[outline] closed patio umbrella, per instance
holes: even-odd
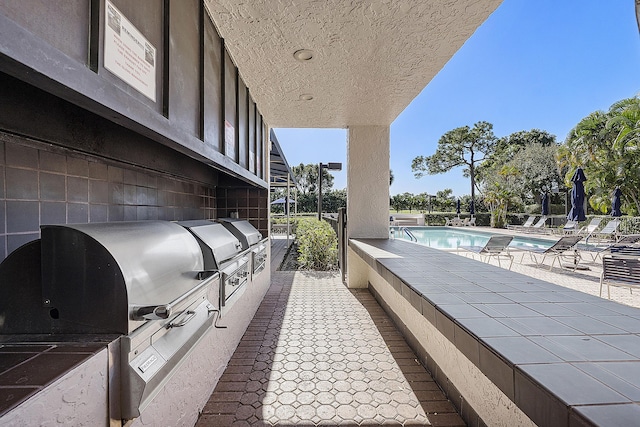
[[[578,168],[571,179],[573,183],[571,194],[571,201],[572,207],[567,217],[568,220],[575,221],[582,221],[586,220],[584,205],[585,198],[583,182],[587,180],[582,168]]]
[[[469,211],[471,216],[475,215],[475,207],[474,202],[475,201],[471,200],[469,206]]]
[[[618,217],[622,216],[621,207],[621,200],[622,192],[618,186],[614,192],[612,200],[612,209],[611,216],[616,217]]]
[[[460,199],[458,199],[456,205],[456,211],[459,216],[461,212],[460,202]]]
[[[541,215],[545,216],[550,214],[549,213],[549,197],[547,193],[543,193],[541,199],[541,206],[542,204],[541,211]]]

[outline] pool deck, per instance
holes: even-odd
[[[526,253],[522,260],[523,250],[513,250],[514,262],[511,270],[522,274],[595,296],[599,296],[600,278],[602,271],[602,262],[599,257],[594,263],[590,254],[583,251],[580,264],[590,268],[586,270],[579,270],[575,271],[565,268],[559,268],[557,263],[550,272],[549,267],[552,261],[547,259],[544,265],[536,266],[535,262],[531,260]],[[503,234],[531,238],[535,238],[556,241],[561,235],[533,233],[524,233],[511,230],[486,227],[451,227],[452,229],[464,231],[479,231],[496,234]],[[640,309],[640,293],[633,294],[626,288],[611,287],[611,300]],[[459,255],[472,258],[472,253],[460,251]],[[496,260],[491,260],[490,264],[498,266]],[[606,299],[606,288],[602,294]],[[454,248],[448,252],[457,253]],[[476,254],[475,259],[479,259]]]

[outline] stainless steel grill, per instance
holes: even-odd
[[[246,220],[231,218],[222,218],[217,220],[222,224],[239,240],[242,245],[242,249],[246,251],[250,247],[259,243],[262,239],[262,234]]]
[[[0,282],[10,286],[0,286],[0,300],[6,303],[0,314],[0,334],[28,337],[46,336],[48,340],[91,340],[100,334],[110,345],[109,386],[110,418],[128,420],[139,416],[172,376],[185,358],[213,325],[217,311],[223,313],[239,300],[251,281],[251,259],[255,276],[266,264],[266,245],[254,228],[240,240],[221,223],[210,221],[192,221],[180,223],[161,221],[134,222],[42,226],[41,238],[15,251],[0,266]],[[253,228],[246,221],[239,225]]]
[[[218,220],[228,230],[236,236],[241,243],[244,250],[248,250],[251,254],[252,266],[252,276],[256,276],[266,268],[267,250],[266,239],[262,239],[262,234],[246,220],[231,218],[223,218]]]
[[[51,332],[60,334],[83,333],[119,333],[124,335],[121,340],[120,418],[125,419],[136,418],[153,398],[193,347],[212,326],[215,308],[206,298],[211,286],[218,280],[218,273],[206,272],[202,252],[195,238],[180,225],[162,221],[136,222],[50,226],[43,226],[41,235],[42,279],[42,304],[48,308],[52,319]]]
[[[221,275],[219,300],[220,304],[221,315],[225,314],[228,310],[240,297],[245,290],[249,280],[250,262],[247,251],[243,249],[241,242],[220,223],[204,220],[200,221],[187,221],[178,223],[189,230],[197,239],[204,255],[206,270],[219,271]]]

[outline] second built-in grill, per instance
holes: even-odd
[[[246,220],[231,218],[221,218],[218,221],[235,236],[236,236],[242,245],[242,249],[250,252],[252,260],[252,266],[251,270],[254,277],[265,269],[267,258],[267,248],[266,239],[262,239],[262,234]]]
[[[246,288],[249,279],[250,269],[249,258],[240,241],[220,223],[204,220],[178,222],[179,224],[189,230],[196,238],[201,247],[205,262],[205,269],[212,271],[219,271],[221,275],[220,286],[220,304],[221,314],[225,314],[234,302],[238,300]]]

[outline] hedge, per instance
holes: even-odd
[[[296,236],[299,255],[297,261],[302,269],[323,271],[336,269],[338,265],[338,253],[337,236],[331,225],[324,221],[320,221],[316,219],[305,218],[298,221]]]

